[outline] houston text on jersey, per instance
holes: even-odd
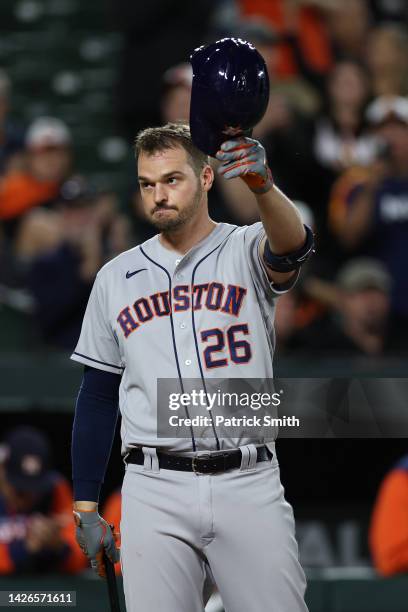
[[[126,338],[141,325],[157,317],[169,316],[171,309],[175,312],[190,310],[192,303],[194,312],[203,308],[213,311],[220,311],[238,317],[247,289],[237,285],[225,285],[219,282],[206,283],[194,285],[191,292],[189,285],[178,285],[173,288],[170,300],[169,291],[158,292],[147,297],[142,297],[136,300],[132,306],[128,305],[120,311],[117,320]]]

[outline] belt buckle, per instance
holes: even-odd
[[[194,456],[192,459],[192,469],[195,474],[206,474],[208,475],[213,473],[211,472],[201,472],[196,466],[196,461],[198,460],[207,459],[207,460],[211,459],[211,453],[204,453],[199,456]]]

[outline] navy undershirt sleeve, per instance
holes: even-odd
[[[74,494],[74,500],[91,501],[98,501],[101,486],[103,482],[112,446],[118,415],[118,406],[119,388],[121,379],[120,375],[85,366],[84,375],[77,399],[75,413],[72,436],[72,471]]]

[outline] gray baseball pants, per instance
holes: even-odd
[[[121,557],[127,612],[203,612],[208,594],[206,590],[210,568],[227,612],[307,612],[304,595],[306,585],[304,573],[299,563],[292,508],[285,500],[275,453],[271,461],[256,463],[256,446],[249,445],[241,447],[243,455],[240,469],[213,475],[198,475],[194,473],[159,469],[155,449],[144,447],[145,465],[127,464],[122,489]]]

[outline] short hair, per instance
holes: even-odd
[[[197,148],[194,144],[192,140],[189,126],[181,123],[168,123],[163,126],[146,128],[138,133],[135,142],[135,154],[137,160],[141,152],[146,153],[150,155],[156,152],[174,148],[179,145],[186,151],[189,162],[198,177],[202,170],[209,162],[208,156]]]

